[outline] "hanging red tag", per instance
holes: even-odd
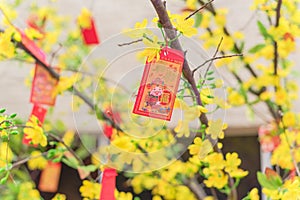
[[[45,192],[53,192],[51,193],[57,192],[58,187],[60,178],[61,170],[61,163],[54,163],[50,161],[49,161],[47,166],[41,173],[40,179],[38,187],[40,191]]]
[[[35,104],[33,108],[29,119],[30,119],[32,115],[36,116],[38,118],[39,122],[39,126],[42,126],[44,121],[47,110],[47,109],[42,107],[39,105]],[[30,139],[26,139],[26,135],[28,134],[24,133],[23,138],[22,140],[23,144],[30,145],[31,140]]]
[[[102,184],[100,196],[100,200],[115,200],[114,193],[115,192],[116,180],[117,173],[115,169],[110,168],[106,168],[105,170],[104,168],[102,179]]]
[[[57,86],[58,81],[54,78],[51,75],[45,68],[37,63],[36,64],[36,65],[34,77],[32,84],[30,102],[36,104],[45,104],[51,106],[55,104],[56,97],[54,94],[56,84]]]
[[[93,18],[90,18],[90,26],[87,28],[81,28],[81,30],[84,42],[86,45],[90,45],[99,44],[99,39],[95,25],[94,20]]]
[[[161,119],[170,121],[176,96],[181,75],[184,58],[183,52],[173,49],[166,47],[160,51],[160,60],[155,59],[150,62],[147,61],[144,71],[136,100],[134,106],[133,113],[149,117]]]
[[[45,60],[46,58],[45,54],[42,49],[39,48],[34,41],[27,37],[25,33],[23,31],[19,30],[19,32],[21,36],[21,42],[22,44],[34,57],[43,62],[45,62],[45,64],[47,64]]]

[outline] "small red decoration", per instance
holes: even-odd
[[[173,49],[166,47],[160,51],[160,60],[155,59],[150,62],[147,61],[143,75],[134,107],[133,113],[149,117],[161,119],[170,121],[176,96],[181,75],[184,58],[183,52]]]
[[[86,28],[81,28],[83,39],[85,44],[88,45],[95,45],[100,43],[99,39],[95,25],[94,20],[95,19],[91,18],[90,25],[91,23],[90,27]]]
[[[115,200],[114,194],[116,182],[116,178],[117,174],[116,170],[111,168],[107,168],[103,170],[102,185],[101,191],[100,200]]]

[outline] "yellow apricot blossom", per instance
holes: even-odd
[[[31,199],[32,200],[40,200],[41,198],[39,191],[36,188],[35,190],[35,185],[31,182],[23,182],[20,184],[20,188],[18,193],[17,200]]]
[[[78,21],[79,26],[82,28],[89,28],[91,25],[91,15],[90,11],[86,8],[82,8],[81,12],[77,19]]]
[[[71,75],[73,76],[67,77],[60,77],[59,81],[55,88],[55,90],[54,90],[52,95],[55,96],[59,94],[61,94],[65,91],[72,87],[75,83],[80,77],[80,75],[76,74]]]
[[[83,199],[84,200],[91,200],[98,199],[100,198],[101,184],[93,182],[86,180],[85,179],[82,183],[82,185],[79,190]]]
[[[66,200],[66,196],[63,194],[58,193],[50,200]]]
[[[194,139],[194,144],[190,145],[188,148],[191,155],[197,155],[201,160],[205,158],[212,150],[212,145],[209,140],[205,139],[207,140],[202,141],[201,138],[198,137]]]
[[[222,121],[221,119],[216,119],[218,120],[210,120],[208,124],[208,127],[206,128],[206,132],[209,136],[210,134],[213,140],[214,139],[220,138],[220,139],[224,138],[224,134],[223,130],[227,128],[227,124]]]
[[[3,57],[7,59],[14,57],[15,53],[15,47],[13,43],[11,41],[12,33],[7,30],[2,33],[0,33],[0,61],[2,58]]]
[[[161,47],[158,43],[158,39],[157,36],[154,36],[153,39],[153,41],[148,40],[150,39],[144,38],[143,37],[143,41],[146,47],[142,52],[138,53],[138,58],[143,58],[147,57],[147,61],[150,62],[154,60],[154,59],[159,60],[160,58],[160,53]]]
[[[48,164],[48,160],[43,157],[41,152],[39,151],[33,151],[31,154],[31,158],[28,162],[27,165],[28,163],[28,168],[31,170],[39,169],[40,170],[44,169],[47,165]]]
[[[197,29],[193,27],[193,26],[195,22],[193,18],[190,18],[186,19],[187,15],[178,15],[174,14],[173,17],[172,23],[175,28],[182,34],[187,37],[191,37],[197,34]]]
[[[37,145],[39,144],[44,147],[47,145],[47,139],[46,135],[45,135],[43,130],[39,125],[39,120],[33,115],[26,124],[26,126],[24,129],[25,138],[31,141],[32,144]]]
[[[1,142],[0,145],[0,167],[4,167],[8,164],[6,163],[11,163],[11,162],[13,158],[13,153],[7,142]]]

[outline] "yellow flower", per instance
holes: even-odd
[[[259,199],[258,189],[256,188],[254,188],[250,191],[249,196],[250,200],[259,200],[260,198]]]
[[[212,90],[209,88],[202,88],[200,92],[200,96],[203,103],[206,104],[212,104],[213,102],[213,97],[214,95],[213,90]]]
[[[157,36],[154,36],[152,41],[147,40],[149,39],[143,38],[143,41],[146,46],[146,48],[141,52],[137,54],[138,58],[143,58],[147,57],[147,61],[150,62],[155,59],[158,61],[160,58],[160,53],[161,47],[158,43],[158,39]]]
[[[47,145],[47,138],[44,133],[43,129],[38,125],[39,122],[37,118],[38,117],[32,116],[31,117],[27,123],[26,124],[26,128],[23,129],[26,139],[27,139],[31,140],[32,144],[37,145],[39,144],[44,147]]]
[[[72,87],[75,83],[80,77],[78,74],[74,74],[70,77],[60,77],[59,81],[57,85],[54,90],[52,95],[55,96],[58,94],[62,94],[65,91]]]
[[[5,167],[7,163],[10,163],[12,161],[13,157],[13,153],[7,142],[1,142],[0,145],[0,167]]]
[[[31,182],[24,182],[22,183],[21,183],[17,198],[17,200],[28,200],[26,199],[35,200],[39,200],[41,199],[39,191],[33,188],[35,187],[33,183]]]
[[[245,171],[241,169],[236,169],[232,171],[228,174],[232,177],[235,178],[242,178],[248,175],[249,172],[247,171]]]
[[[187,16],[185,15],[172,15],[174,16],[174,20],[173,18],[172,23],[177,30],[185,36],[190,37],[197,34],[197,29],[193,27],[194,23],[194,19],[193,18],[185,19]]]
[[[203,171],[204,174],[209,176],[207,180],[204,180],[204,184],[208,187],[210,188],[212,187],[216,187],[218,189],[222,189],[226,184],[227,186],[228,180],[228,175],[225,175],[223,171],[219,170],[209,171],[212,173],[208,174],[207,174],[205,169],[207,169],[206,167]]]
[[[54,200],[66,200],[66,196],[63,194],[58,193],[51,199]]]
[[[116,200],[132,200],[133,199],[133,195],[129,192],[119,192],[116,190],[115,189],[115,194]]]
[[[188,137],[190,134],[189,125],[189,121],[185,120],[179,120],[178,124],[177,125],[174,129],[174,130],[177,134],[178,137],[184,137],[182,136]]]
[[[226,172],[230,172],[238,168],[238,167],[241,163],[241,161],[238,157],[238,154],[234,152],[235,153],[227,153],[226,155],[226,159],[225,170]]]
[[[206,133],[210,135],[211,135],[212,139],[215,139],[220,138],[220,139],[224,138],[224,134],[223,129],[224,131],[227,127],[227,124],[222,122],[221,118],[216,120],[210,120],[208,124],[208,127],[206,129]]]
[[[81,12],[77,19],[78,21],[79,26],[83,28],[89,28],[91,25],[91,15],[90,11],[86,8],[82,8]]]
[[[84,200],[91,200],[98,199],[100,198],[101,186],[99,183],[95,183],[87,180],[84,180],[82,185],[79,190],[83,199]]]
[[[123,33],[131,38],[135,39],[138,38],[142,38],[146,35],[147,36],[154,34],[151,31],[146,28],[148,23],[148,21],[149,20],[145,19],[141,22],[137,22],[134,27],[133,29],[126,29],[122,31]]]
[[[197,0],[187,0],[186,3],[187,8],[193,10],[197,9],[196,8],[197,2]]]
[[[240,94],[236,91],[235,90],[231,90],[233,91],[229,92],[228,100],[231,105],[235,106],[239,106],[244,104],[245,102],[245,98]]]
[[[28,168],[31,170],[39,169],[40,170],[44,169],[47,165],[48,161],[43,157],[41,152],[39,151],[33,151],[31,154],[31,158],[28,162]]]
[[[289,112],[285,113],[284,112],[283,118],[283,120],[282,118],[285,127],[291,127],[295,125],[296,123],[296,117],[295,113]]]
[[[1,57],[8,58],[8,59],[14,57],[15,53],[15,47],[13,43],[11,41],[12,33],[9,31],[7,30],[2,33],[0,33],[0,59],[1,61]]]
[[[220,170],[224,168],[225,166],[225,162],[223,158],[223,154],[214,152],[210,154],[204,158],[204,162],[207,163],[208,163],[209,167],[210,168],[206,168],[206,172],[209,173],[210,173],[216,170]]]
[[[198,156],[201,160],[205,158],[212,150],[212,145],[209,140],[205,139],[207,140],[202,141],[201,138],[198,137],[194,139],[194,144],[190,145],[188,148],[190,152],[191,155],[198,155]]]
[[[32,40],[36,39],[40,39],[44,37],[44,35],[37,30],[32,28],[26,28],[25,31],[26,36],[30,39]]]

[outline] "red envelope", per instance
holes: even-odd
[[[114,194],[116,183],[116,179],[117,173],[115,169],[109,168],[107,168],[103,170],[102,185],[101,191],[100,200],[115,200]]]
[[[36,65],[34,77],[32,84],[30,102],[36,104],[43,104],[47,105],[52,106],[54,105],[56,100],[56,96],[53,95],[54,93],[55,88],[58,82],[59,81],[54,78],[53,78],[49,72],[42,66],[37,63],[36,64]]]
[[[62,167],[61,163],[54,163],[50,161],[49,161],[47,166],[41,173],[41,174],[38,187],[40,191],[45,192],[49,192],[53,193],[57,192],[58,187],[60,178],[61,171],[61,167]]]
[[[99,39],[95,25],[94,20],[95,19],[91,18],[91,26],[88,28],[81,28],[81,30],[84,42],[87,45],[91,45],[98,44],[100,43]]]
[[[46,64],[46,55],[44,51],[37,46],[35,42],[27,37],[25,33],[21,30],[18,30],[21,35],[22,42],[21,40],[21,42],[23,45],[34,57],[43,62]]]
[[[147,61],[143,74],[138,93],[134,106],[133,113],[138,114],[144,116],[166,120],[170,121],[172,113],[180,79],[184,60],[184,56],[183,52],[173,49],[166,47],[160,51],[160,60],[155,59],[150,62]]]

